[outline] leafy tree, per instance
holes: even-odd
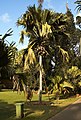
[[[59,85],[58,89],[60,92],[59,88],[61,87],[62,89],[63,85],[63,82],[65,85],[67,81],[68,84],[67,74],[67,70],[70,68],[72,67],[70,66],[77,65],[80,69],[80,60],[79,47],[79,43],[81,34],[80,30],[75,27],[74,19],[73,15],[69,9],[69,7],[66,13],[66,14],[68,17],[67,26],[65,28],[66,33],[69,33],[70,37],[62,36],[57,35],[57,39],[59,36],[58,43],[59,44],[60,44],[62,52],[62,53],[66,53],[69,59],[68,63],[67,60],[66,61],[61,53],[60,55],[60,51],[59,53],[57,48],[56,51],[52,52],[55,53],[53,57],[54,59],[54,68],[52,70],[52,75],[51,73],[52,77],[51,75],[52,78],[50,78],[54,80],[52,81],[53,83],[54,84],[53,86],[52,88],[54,89],[54,85],[55,85],[56,86],[54,82],[56,82],[57,85],[57,83],[59,84],[58,87]],[[58,77],[56,76],[60,76],[61,80],[59,82],[59,79],[55,79]],[[69,83],[68,86],[67,88],[69,88]],[[64,52],[62,51],[65,50]],[[68,51],[68,55],[67,53]]]
[[[14,64],[14,56],[15,52],[14,54],[14,49],[17,49],[14,47],[15,43],[13,42],[9,43],[6,39],[6,37],[11,36],[13,31],[10,29],[2,36],[1,35],[0,42],[0,76],[1,82],[5,84],[6,86],[6,81],[3,81],[3,77],[4,79],[4,80],[8,78],[11,78],[9,77],[13,74],[14,70],[13,66]]]

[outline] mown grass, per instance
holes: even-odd
[[[0,92],[0,120],[16,120],[15,113],[15,103],[18,102],[24,102],[24,118],[21,119],[24,120],[46,120],[54,115],[59,112],[67,106],[74,102],[74,101],[78,99],[75,97],[70,97],[72,98],[58,100],[58,101],[51,99],[51,101],[49,101],[48,95],[44,94],[42,100],[43,98],[43,100],[42,104],[39,104],[38,99],[38,95],[36,94],[34,94],[32,101],[30,103],[25,102],[25,98],[23,93],[19,94],[16,93],[18,92],[7,91],[4,91]],[[54,97],[52,96],[54,95],[50,95],[50,98]]]

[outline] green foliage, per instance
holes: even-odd
[[[59,94],[62,94],[63,92],[63,94],[71,92],[67,89],[69,88],[70,89],[74,89],[74,88],[71,83],[67,80],[63,79],[62,76],[57,75],[57,77],[56,75],[53,79],[52,77],[52,81],[54,85],[53,89],[53,93],[57,93],[58,90]]]
[[[11,75],[14,71],[13,67],[14,55],[14,51],[13,53],[14,49],[17,49],[14,47],[15,43],[13,42],[9,43],[8,40],[7,42],[5,38],[9,36],[11,36],[13,31],[10,29],[5,33],[5,36],[4,34],[0,40],[0,71],[1,77],[7,77]]]
[[[75,66],[72,66],[67,72],[68,80],[71,84],[72,82],[72,84],[74,87],[74,91],[75,93],[80,92],[80,88],[81,76],[81,70],[77,68],[79,67]]]
[[[14,61],[14,65],[15,73],[22,73],[23,71],[23,61],[22,61],[24,50],[19,50],[21,51],[16,50],[15,52],[14,50],[15,54],[14,59],[15,57]]]
[[[60,92],[58,93],[71,93],[71,91],[75,93],[73,94],[77,93],[81,93],[81,70],[77,68],[79,67],[76,66],[72,66],[71,68],[67,68],[65,75],[65,77],[63,77],[63,74],[59,74],[52,78],[51,79],[53,83],[53,87],[54,86],[53,88],[52,86],[53,92],[58,91]]]
[[[67,72],[68,74],[72,76],[72,78],[77,78],[77,76],[80,76],[81,72],[80,68],[79,70],[77,66],[72,66]]]

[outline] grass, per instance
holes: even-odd
[[[24,102],[24,115],[25,117],[21,119],[24,120],[46,120],[62,110],[63,109],[72,103],[76,100],[78,99],[76,97],[72,97],[67,99],[62,99],[58,101],[54,100],[49,101],[48,99],[48,95],[44,94],[42,100],[43,98],[43,100],[42,104],[39,104],[38,101],[38,95],[36,94],[34,94],[32,101],[30,103],[26,103],[25,100],[24,94],[23,93],[21,94],[17,94],[17,92],[7,91],[4,91],[0,92],[0,120],[16,120],[15,113],[15,103],[18,102]],[[49,96],[52,97],[53,97],[53,95]]]

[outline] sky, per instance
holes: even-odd
[[[28,6],[31,6],[35,4],[37,6],[38,6],[38,2],[37,1],[39,0],[0,0],[0,34],[4,35],[9,28],[12,28],[13,32],[13,33],[14,34],[6,39],[10,42],[12,41],[16,42],[16,46],[18,49],[19,50],[27,47],[28,43],[28,38],[26,38],[24,44],[19,43],[20,33],[20,32],[22,29],[21,27],[17,27],[16,23],[19,17],[26,11]],[[64,13],[66,12],[66,3],[68,2],[69,9],[71,9],[72,14],[73,12],[74,18],[77,14],[77,13],[75,9],[76,5],[73,3],[77,0],[67,0],[69,1],[65,0],[44,0],[43,4],[43,8],[51,9],[55,11],[55,12]]]

